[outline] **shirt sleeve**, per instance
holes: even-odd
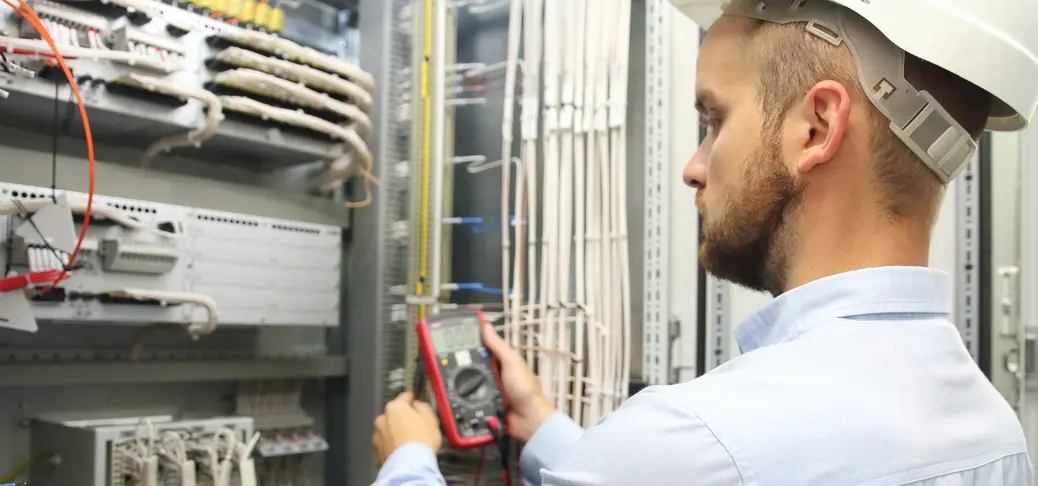
[[[439,470],[436,455],[428,445],[419,443],[407,443],[396,449],[389,457],[380,469],[373,486],[446,486],[446,482]]]
[[[743,485],[744,480],[730,453],[696,414],[656,390],[649,388],[628,399],[624,405],[585,433],[579,441],[557,464],[542,471],[542,486],[616,486],[638,484],[655,485],[693,482],[698,485]]]
[[[520,460],[520,469],[526,486],[537,486],[541,484],[541,469],[553,469],[561,459],[580,439],[584,433],[583,429],[567,416],[561,413],[557,412],[542,424],[523,448]]]

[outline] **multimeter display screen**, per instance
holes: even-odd
[[[473,320],[472,324],[450,325],[437,329],[430,330],[430,335],[433,346],[437,353],[451,353],[457,351],[471,349],[482,346],[481,329],[478,321]]]

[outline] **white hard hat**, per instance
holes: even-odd
[[[953,179],[972,157],[977,148],[972,139],[928,93],[915,91],[903,77],[904,51],[959,76],[991,94],[995,99],[986,128],[990,130],[1015,131],[1025,128],[1038,107],[1038,31],[1033,23],[1038,17],[1038,4],[1033,0],[1000,0],[996,2],[977,0],[708,0],[669,0],[672,5],[705,29],[723,14],[750,17],[778,23],[807,22],[809,31],[835,44],[847,41],[855,58],[863,86],[878,109],[891,119],[891,129],[946,182]]]

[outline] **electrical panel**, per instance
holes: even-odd
[[[29,4],[65,58],[89,115],[91,130],[98,138],[116,138],[119,144],[143,144],[140,164],[147,167],[155,157],[171,149],[199,149],[196,153],[214,160],[241,159],[257,167],[270,168],[327,159],[330,180],[340,182],[360,170],[368,174],[373,161],[365,140],[372,132],[370,113],[374,78],[341,56],[342,52],[325,53],[282,36],[286,10],[301,10],[308,2],[268,2],[264,0],[177,1],[170,4],[152,0],[89,0],[70,2],[30,0]],[[51,48],[33,24],[6,5],[0,5],[0,38],[6,49],[2,63],[5,71],[13,74],[0,87],[8,95],[3,107],[7,120],[17,119],[22,127],[49,127],[73,116],[74,109],[49,109],[51,105],[77,102],[64,74],[52,61]],[[327,47],[321,35],[312,35],[319,47]],[[331,164],[345,157],[354,164]],[[299,38],[307,33],[305,29],[295,28]],[[332,185],[325,180],[320,186],[326,190]]]
[[[91,221],[75,269],[54,289],[31,299],[32,312],[37,320],[66,322],[195,323],[199,326],[335,326],[339,324],[342,260],[342,229],[338,227],[151,202],[95,195]],[[32,245],[15,232],[24,217],[16,213],[0,217],[0,240],[3,244],[0,261],[16,273],[34,270],[55,258],[47,249]],[[23,208],[33,201],[68,200],[78,235],[87,196],[79,193],[44,188],[0,183],[0,201],[19,201]]]
[[[129,415],[99,419],[45,417],[34,420],[31,426],[31,442],[33,450],[32,484],[42,486],[94,486],[181,485],[183,476],[190,475],[198,486],[212,486],[222,473],[232,477],[230,485],[242,486],[242,476],[238,462],[241,452],[253,438],[253,425],[251,417],[219,417],[177,420],[171,415]],[[220,463],[229,459],[227,467]]]

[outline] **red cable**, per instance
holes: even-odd
[[[476,471],[474,477],[474,486],[480,486],[481,481],[481,477],[484,465],[486,452],[486,445],[481,450],[479,460]]]
[[[53,59],[57,57],[52,53],[48,53],[40,52],[28,49],[9,49],[5,47],[0,47],[0,51],[10,54],[19,55],[32,55],[49,58]]]
[[[42,271],[32,272],[26,274],[22,274],[0,279],[0,292],[7,292],[41,284],[58,282],[68,277],[67,273],[61,270],[46,270]]]
[[[495,439],[501,440],[503,437],[504,430],[502,430],[501,423],[497,417],[491,416],[486,419],[486,424],[491,430],[495,432]],[[509,486],[510,479],[509,468],[507,467],[508,461],[508,457],[506,451],[502,448],[502,459],[503,469],[502,473],[503,481],[503,486]],[[478,473],[481,471],[482,465],[482,457],[481,455],[480,470],[477,471],[477,482],[479,477]]]
[[[89,170],[88,197],[84,215],[84,220],[75,246],[66,265],[65,270],[69,269],[75,262],[85,238],[91,218],[95,186],[95,161],[93,140],[86,109],[77,84],[65,60],[53,39],[33,9],[23,0],[17,0],[21,8],[16,7],[10,0],[1,0],[16,12],[20,14],[41,36],[51,49],[56,60],[65,75],[71,90],[76,99],[77,106],[82,120],[86,145]],[[66,275],[54,279],[50,285],[38,293],[43,294],[53,289]],[[32,281],[33,277],[31,275],[24,280]],[[65,271],[59,271],[62,275]]]

